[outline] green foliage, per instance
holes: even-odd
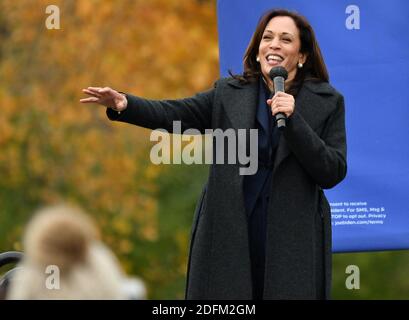
[[[332,299],[408,299],[409,295],[409,277],[407,277],[409,265],[409,253],[406,249],[401,251],[368,252],[356,253],[333,254],[333,282]],[[359,267],[360,277],[360,288],[356,290],[350,290],[346,288],[345,281],[350,274],[346,274],[346,268],[350,265],[355,265]]]
[[[159,176],[157,181],[158,185],[158,194],[159,204],[158,208],[159,230],[158,240],[151,246],[149,252],[157,257],[154,264],[150,266],[152,278],[146,279],[154,290],[152,293],[152,298],[157,299],[183,299],[185,287],[188,255],[190,238],[190,231],[193,219],[193,215],[201,190],[207,179],[208,169],[207,165],[168,165],[165,174]]]

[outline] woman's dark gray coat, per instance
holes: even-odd
[[[317,299],[329,297],[331,281],[331,231],[330,208],[322,189],[333,187],[346,176],[346,141],[343,97],[327,83],[305,82],[296,99],[295,109],[280,140],[274,164],[267,225],[264,299]],[[186,295],[187,299],[252,299],[252,291],[247,224],[242,187],[243,176],[239,174],[240,164],[213,164],[210,168],[209,178],[200,198],[194,218],[189,259]],[[126,122],[153,129],[160,128],[172,131],[172,122],[178,120],[182,121],[182,131],[189,128],[197,128],[202,132],[206,129],[245,129],[255,128],[255,119],[258,100],[258,82],[242,84],[237,80],[230,78],[217,81],[213,89],[186,99],[174,100],[147,100],[127,94],[128,108],[119,115],[111,109],[106,110],[110,119]]]

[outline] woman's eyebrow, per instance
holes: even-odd
[[[288,32],[282,32],[281,35],[288,35],[293,37],[293,34]],[[269,29],[265,30],[265,34],[267,32],[273,34],[275,33],[271,30],[267,30]]]

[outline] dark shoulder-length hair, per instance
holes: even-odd
[[[282,16],[286,16],[293,19],[299,31],[300,41],[301,45],[300,52],[306,54],[307,57],[303,67],[298,69],[296,75],[287,91],[292,94],[296,95],[302,83],[307,80],[329,82],[329,77],[324,60],[313,30],[306,18],[297,13],[283,9],[273,9],[266,12],[260,19],[254,33],[246,50],[243,60],[243,64],[244,70],[242,75],[233,75],[230,71],[230,75],[244,83],[255,81],[262,74],[260,64],[256,60],[258,53],[261,40],[265,29],[270,20],[275,17]]]

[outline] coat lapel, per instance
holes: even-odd
[[[327,83],[323,82],[318,82],[306,81],[303,86],[300,90],[298,95],[296,99],[296,109],[306,120],[311,104],[319,103],[316,99],[315,94],[322,95],[330,95],[334,93],[334,89]],[[273,174],[282,162],[289,156],[291,151],[284,137],[282,136],[279,143],[276,154],[275,162],[274,163]]]
[[[284,136],[281,133],[281,136],[279,144],[277,149],[276,156],[273,169],[273,175],[282,162],[289,156],[291,152],[289,148],[286,140]],[[296,99],[296,104],[295,108],[298,110],[296,111],[302,114],[305,109],[305,104],[304,91],[305,90],[301,89]]]
[[[234,129],[248,129],[255,128],[255,119],[257,107],[258,89],[258,82],[253,82],[246,84],[241,84],[237,79],[232,79],[227,83],[229,84],[226,88],[227,92],[225,94],[226,99],[224,105],[226,113]]]

